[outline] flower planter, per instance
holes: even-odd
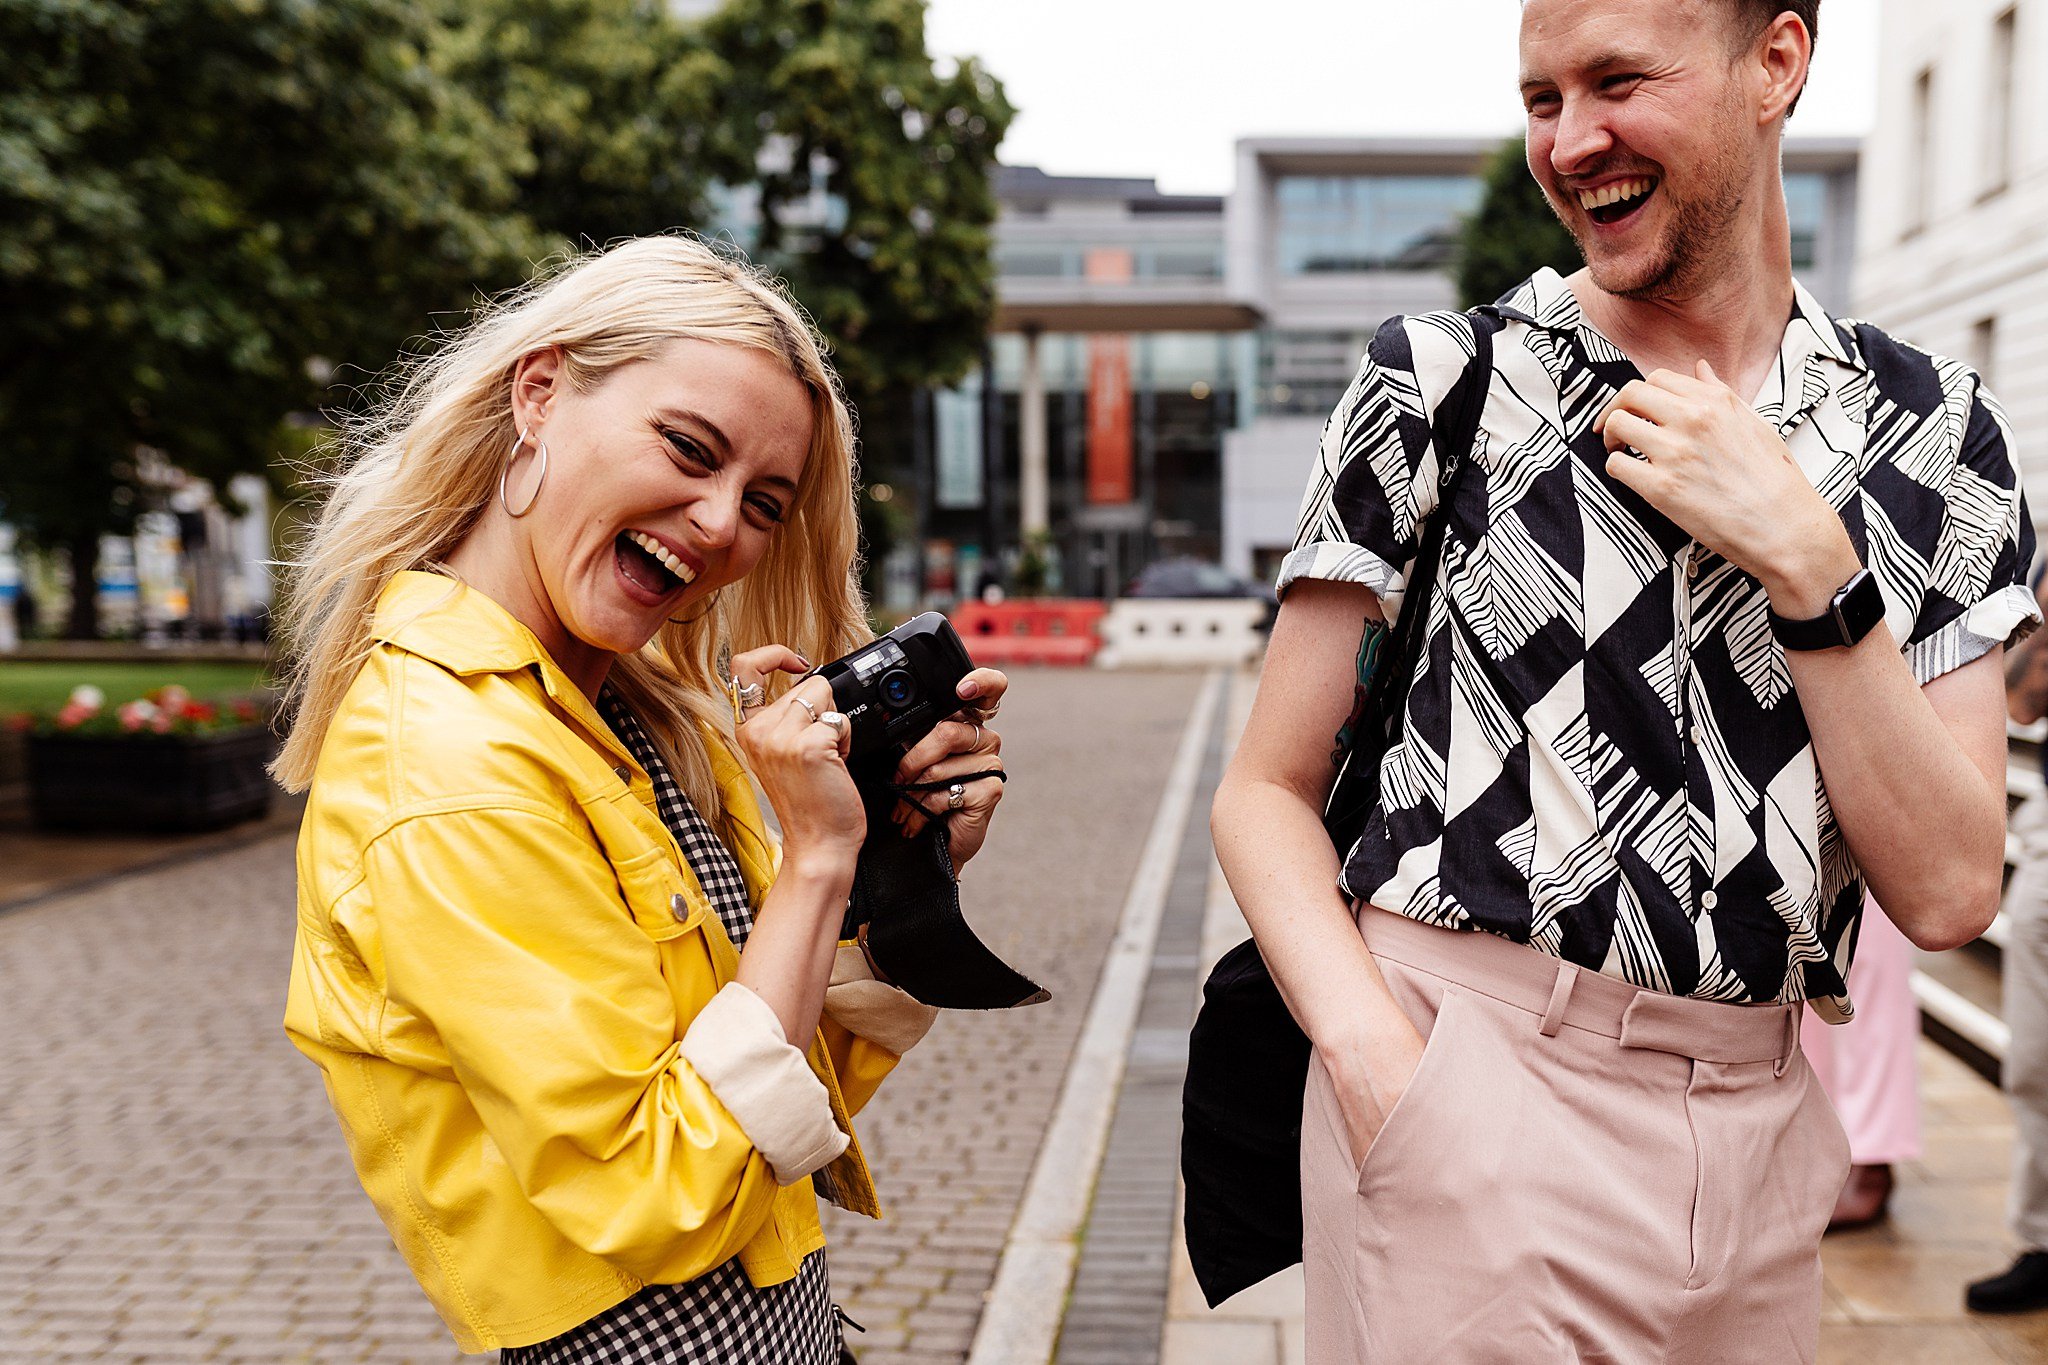
[[[192,832],[222,828],[267,813],[274,789],[264,766],[273,753],[273,735],[260,725],[199,734],[33,734],[28,737],[30,811],[37,826],[54,830]]]

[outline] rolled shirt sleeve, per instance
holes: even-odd
[[[1362,584],[1383,600],[1399,597],[1416,550],[1422,521],[1434,510],[1437,499],[1437,463],[1431,450],[1429,417],[1418,381],[1410,319],[1396,316],[1379,328],[1350,386],[1324,426],[1318,454],[1301,505],[1294,548],[1283,562],[1275,588],[1282,597],[1294,583],[1304,578]]]
[[[850,1138],[834,1124],[828,1091],[810,1068],[803,1053],[785,1040],[776,1012],[751,989],[736,982],[726,984],[690,1024],[681,1042],[680,1056],[696,1069],[769,1163],[780,1185],[790,1185],[830,1163],[848,1147]]]
[[[900,989],[878,980],[859,942],[842,942],[837,948],[825,1000],[826,1015],[853,1034],[900,1056],[921,1040],[938,1017],[938,1009],[920,1003]]]
[[[2035,554],[2035,536],[2013,454],[2009,425],[1995,400],[1978,382],[1971,386],[1961,448],[1942,488],[1942,521],[1923,600],[1904,653],[1917,680],[1923,684],[1975,660],[1995,647],[2017,643],[2041,623],[2041,612],[2026,579]]]

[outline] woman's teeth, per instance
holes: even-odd
[[[661,542],[650,536],[636,531],[627,531],[626,538],[665,568],[683,584],[688,585],[694,581],[696,574]]]

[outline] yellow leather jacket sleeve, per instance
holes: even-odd
[[[394,1062],[456,1080],[523,1194],[569,1241],[646,1282],[682,1282],[733,1257],[762,1228],[779,1186],[764,1157],[680,1050],[685,1028],[657,959],[658,946],[631,916],[611,868],[589,837],[546,808],[505,805],[437,812],[404,820],[365,849],[362,892],[336,907],[337,926],[348,931],[347,906],[376,907],[359,927],[366,937],[405,945],[387,958],[359,940],[365,961],[384,978],[379,1050]]]

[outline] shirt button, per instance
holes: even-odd
[[[1693,725],[1689,731],[1689,737],[1692,744],[1696,747],[1703,747],[1703,732],[1699,726]]]
[[[1709,890],[1701,896],[1701,904],[1704,909],[1711,911],[1716,907],[1717,897],[1715,891]]]
[[[1696,555],[1688,558],[1686,572],[1688,579],[1697,579],[1700,571],[1700,564]]]

